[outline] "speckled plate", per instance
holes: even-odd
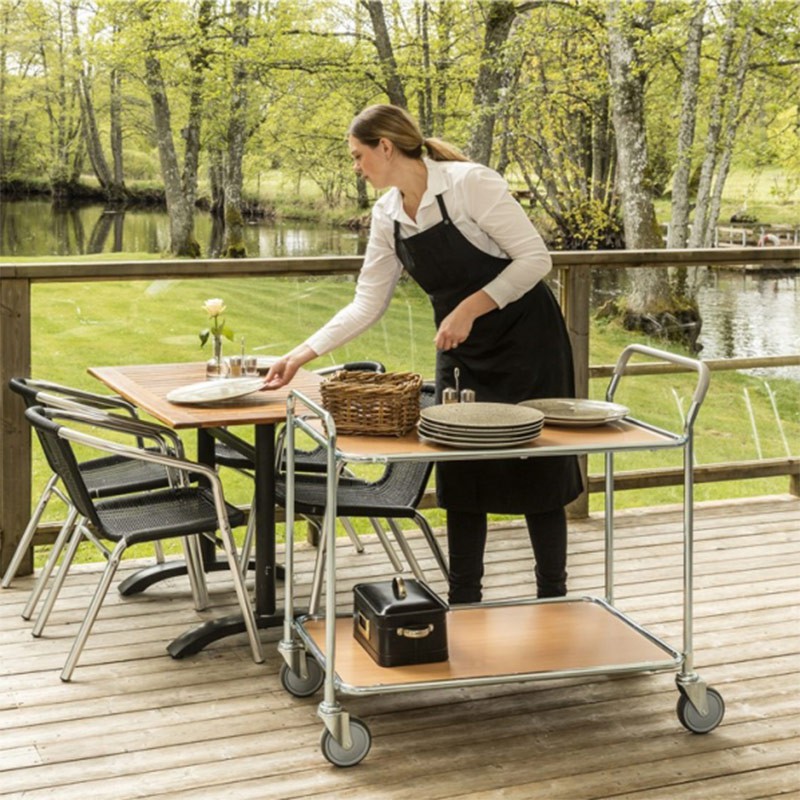
[[[439,404],[420,411],[421,419],[438,427],[464,431],[475,430],[501,430],[508,432],[527,427],[543,421],[545,415],[541,411],[521,405],[483,402]]]
[[[616,403],[586,399],[566,398],[538,398],[521,402],[520,406],[539,410],[544,413],[546,423],[559,426],[567,426],[584,427],[600,425],[619,420],[628,415],[630,411],[628,407]]]

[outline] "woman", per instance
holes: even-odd
[[[284,386],[302,365],[354,338],[378,320],[387,307],[404,267],[431,298],[437,330],[436,393],[454,385],[454,368],[460,368],[460,385],[475,390],[477,401],[515,403],[533,397],[574,396],[572,357],[566,328],[558,304],[543,280],[552,264],[543,241],[497,172],[468,160],[448,143],[423,137],[415,120],[398,106],[378,105],[366,108],[353,120],[347,136],[355,170],[378,189],[389,189],[373,207],[370,236],[353,301],[306,341],[271,366],[266,387]],[[544,598],[566,594],[566,517],[563,507],[581,492],[580,474],[574,456],[471,462],[450,462],[437,465],[437,497],[447,514],[451,603],[480,602],[482,595],[483,557],[487,532],[487,513],[525,514],[536,562],[537,595]]]

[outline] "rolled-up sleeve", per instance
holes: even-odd
[[[377,205],[373,210],[370,234],[364,262],[358,276],[353,300],[320,329],[304,342],[318,355],[323,355],[353,339],[373,325],[386,311],[402,271],[402,267],[395,253],[392,223]]]
[[[549,273],[552,267],[551,257],[542,238],[520,205],[511,195],[507,182],[497,173],[487,168],[468,171],[464,177],[463,193],[467,212],[483,231],[512,259],[506,268],[485,286],[484,290],[501,308],[516,300],[532,288]]]

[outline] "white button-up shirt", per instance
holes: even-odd
[[[395,250],[394,223],[399,221],[402,238],[415,235],[441,222],[442,216],[436,197],[441,194],[449,216],[459,231],[477,248],[493,256],[511,259],[510,263],[482,288],[500,308],[517,299],[536,285],[551,270],[552,262],[543,240],[519,204],[510,194],[507,182],[496,172],[476,162],[436,161],[424,158],[428,173],[428,182],[414,221],[404,212],[401,192],[394,187],[378,200],[372,211],[370,234],[363,264],[357,280],[354,300],[304,342],[318,355],[322,355],[350,341],[375,323],[386,310],[403,269]]]

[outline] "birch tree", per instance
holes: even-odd
[[[683,72],[681,84],[681,112],[678,136],[676,161],[672,184],[671,223],[668,235],[667,246],[671,248],[685,247],[687,241],[690,203],[689,190],[696,122],[700,73],[700,63],[706,8],[706,0],[694,0],[692,17],[689,22],[688,34],[683,62]]]

